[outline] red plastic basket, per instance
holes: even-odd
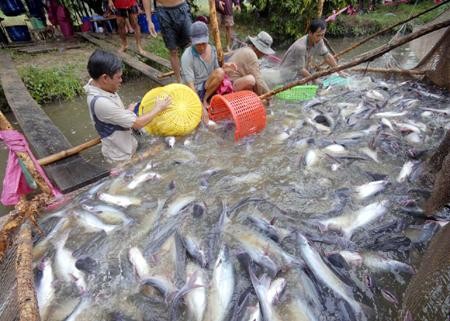
[[[211,100],[210,106],[208,110],[209,118],[214,121],[229,120],[233,120],[235,124],[235,142],[246,136],[260,132],[266,127],[266,111],[259,97],[252,91],[245,90],[224,95],[215,95]]]

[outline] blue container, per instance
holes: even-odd
[[[144,14],[142,14],[138,16],[138,23],[140,27],[142,33],[149,33],[148,22],[147,24],[146,15]],[[152,13],[152,21],[154,25],[156,33],[160,31],[160,27],[158,19],[155,13]]]
[[[0,8],[5,15],[8,16],[17,16],[25,13],[26,11],[24,6],[21,0],[0,0]]]
[[[148,22],[147,24],[146,15],[144,14],[140,14],[138,17],[138,23],[140,27],[140,31],[143,33],[149,33]]]
[[[156,32],[160,32],[160,26],[158,18],[156,14],[157,13],[152,13],[152,21],[154,25],[155,29]]]
[[[24,25],[18,25],[14,26],[6,26],[5,28],[8,34],[10,39],[14,42],[20,42],[31,41],[31,37],[28,28],[28,26]]]

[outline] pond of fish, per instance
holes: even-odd
[[[449,93],[412,81],[383,80],[363,75],[353,75],[344,82],[327,88],[321,88],[314,99],[306,101],[290,101],[274,98],[267,109],[267,127],[259,134],[234,142],[232,122],[220,123],[208,129],[202,125],[190,136],[178,138],[171,149],[163,139],[148,137],[146,145],[163,145],[161,152],[87,188],[66,204],[46,215],[41,224],[48,234],[35,242],[36,285],[42,320],[225,320],[398,320],[403,293],[431,237],[440,228],[436,222],[430,223],[411,217],[430,189],[421,180],[423,152],[436,146],[448,125]],[[84,98],[70,104],[46,106],[45,110],[75,146],[95,134],[89,122]],[[145,81],[135,81],[121,91],[124,102],[131,102],[144,94],[151,85]],[[430,313],[429,320],[437,320]]]

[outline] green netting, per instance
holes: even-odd
[[[281,99],[288,100],[308,100],[313,98],[316,94],[318,87],[317,85],[299,85],[301,86],[296,86],[284,91],[277,94],[276,93],[276,97]]]

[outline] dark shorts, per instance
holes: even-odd
[[[115,12],[116,16],[120,17],[127,18],[131,15],[136,14],[138,14],[138,6],[136,5],[129,8],[124,9],[120,9],[116,8]]]
[[[156,10],[157,16],[159,21],[164,42],[166,47],[170,50],[178,48],[182,49],[186,47],[190,44],[190,29],[192,22],[189,5],[185,2],[175,7],[157,7]]]
[[[203,100],[205,96],[206,92],[206,88],[205,87],[206,81],[202,83],[201,89],[199,89],[198,88],[197,93],[201,101],[203,102]]]

